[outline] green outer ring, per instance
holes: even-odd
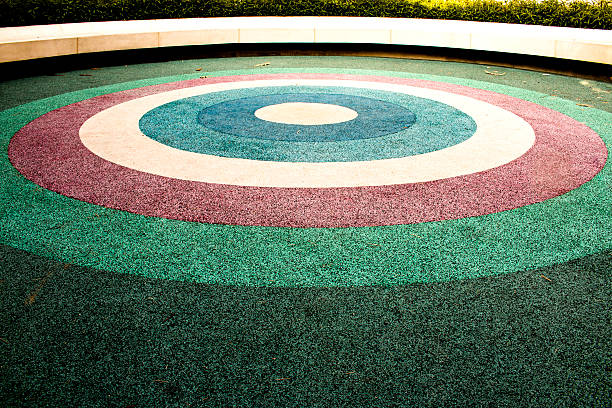
[[[30,121],[51,110],[95,96],[133,88],[195,78],[197,74],[136,81],[73,92],[28,103],[0,113],[2,157],[0,171],[3,182],[0,188],[0,242],[41,255],[84,266],[151,277],[244,286],[324,286],[393,285],[480,277],[542,267],[610,249],[612,242],[611,218],[609,211],[612,205],[610,160],[592,181],[564,195],[539,203],[495,214],[455,220],[383,227],[301,229],[268,227],[252,227],[204,224],[148,217],[110,209],[72,199],[44,189],[24,178],[10,165],[7,155],[8,143],[13,134]],[[333,69],[269,69],[265,73],[332,73],[391,76],[439,81],[499,92],[554,109],[590,126],[609,146],[612,139],[612,114],[596,109],[579,107],[573,102],[533,91],[467,79],[386,71]],[[252,74],[252,70],[208,72],[208,76],[220,76]]]

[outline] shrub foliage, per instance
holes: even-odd
[[[612,2],[605,0],[597,2],[550,0],[385,0],[0,0],[0,26],[11,26],[96,21],[201,17],[252,16],[362,16],[443,19],[498,22],[603,29],[612,29]]]

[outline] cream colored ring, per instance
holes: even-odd
[[[527,152],[535,142],[535,135],[531,126],[519,116],[494,105],[468,97],[447,92],[404,85],[361,81],[313,79],[280,79],[270,80],[241,81],[212,84],[170,91],[140,98],[119,104],[98,113],[87,120],[80,129],[81,142],[93,153],[113,163],[140,171],[171,178],[203,182],[245,186],[314,188],[375,186],[432,181],[484,171],[510,162]],[[158,106],[180,99],[214,92],[257,87],[278,87],[282,86],[318,86],[363,88],[408,94],[441,102],[460,110],[473,118],[477,125],[474,135],[465,141],[447,148],[423,154],[397,158],[368,161],[342,162],[276,162],[222,157],[185,151],[167,146],[149,138],[140,131],[139,120],[144,114]]]

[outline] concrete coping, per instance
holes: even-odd
[[[490,51],[550,57],[607,64],[612,64],[612,31],[602,30],[446,20],[361,17],[230,17],[226,18],[203,18],[99,22],[0,28],[0,63],[75,54],[147,48],[194,45],[252,43],[359,43],[428,46]]]

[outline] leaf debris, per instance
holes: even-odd
[[[490,75],[497,76],[503,76],[507,74],[504,72],[495,71],[491,71],[485,70],[485,73]]]

